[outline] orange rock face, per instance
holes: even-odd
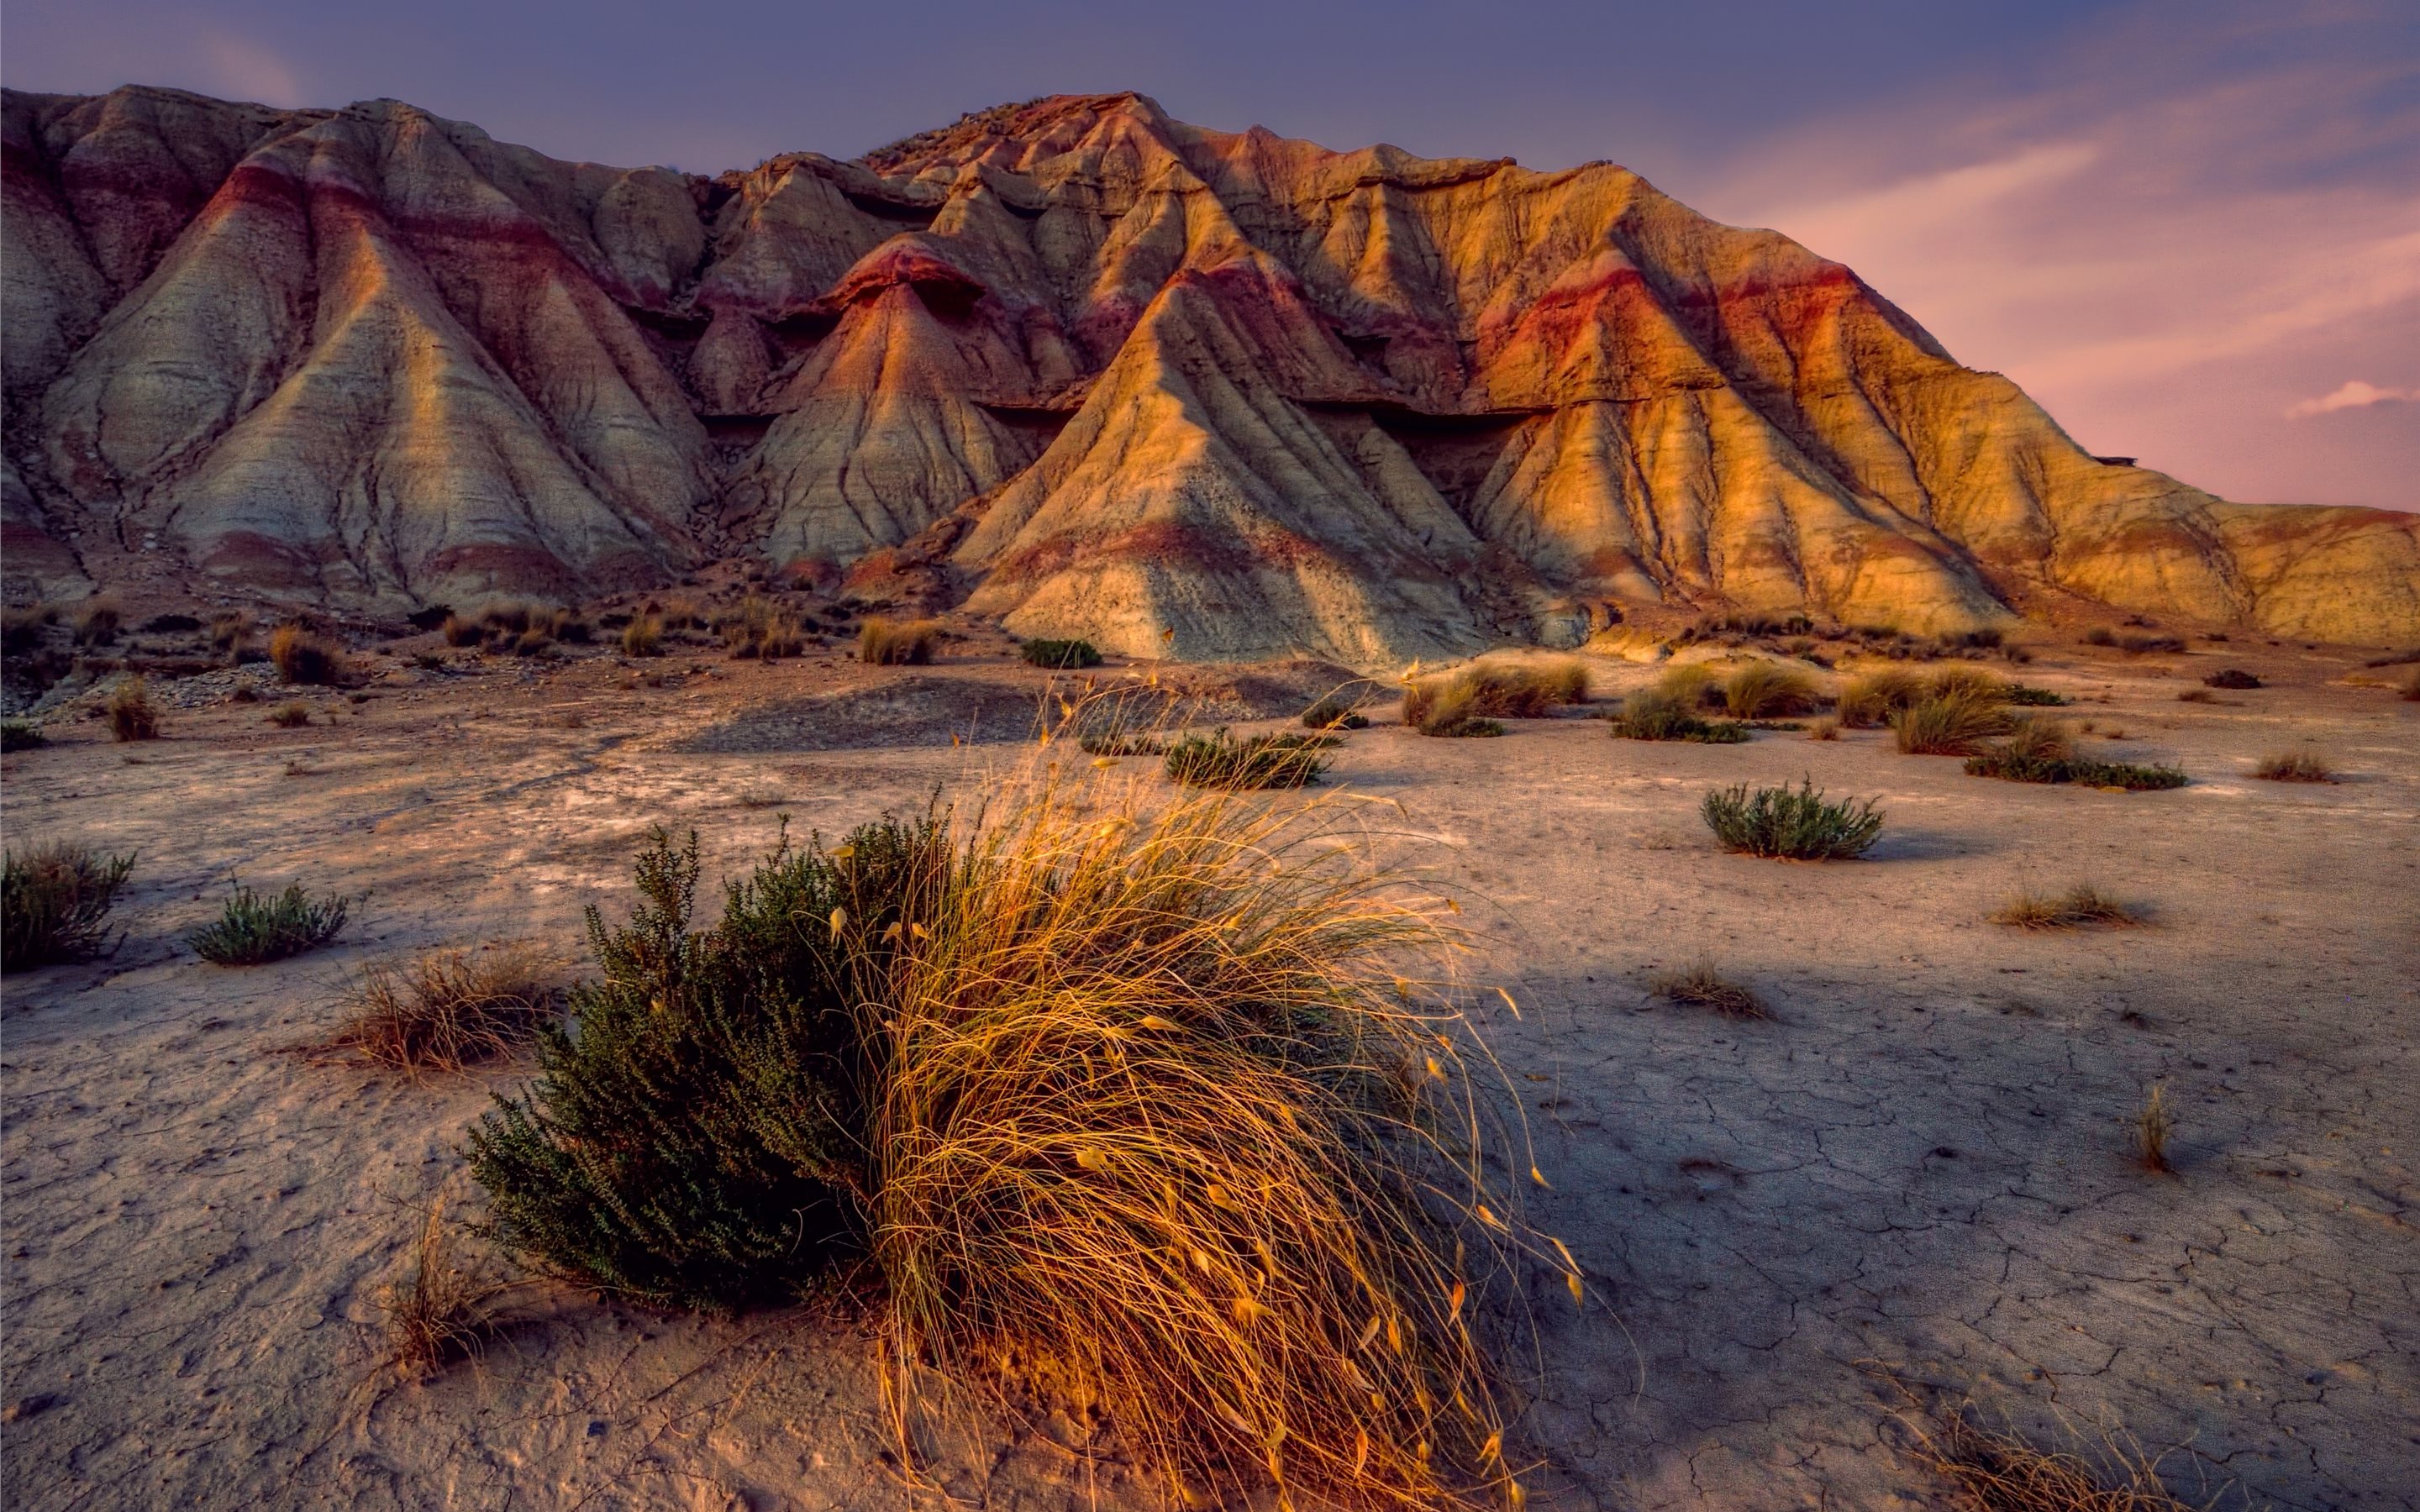
[[[1370,667],[1522,640],[1571,643],[1611,604],[1799,610],[1924,631],[1975,627],[2058,598],[2355,642],[2420,640],[2420,519],[2389,512],[2233,505],[2149,471],[2096,463],[2007,379],[1967,369],[1853,273],[1774,233],[1714,224],[1611,164],[1541,175],[1497,161],[1432,161],[1187,127],[1139,96],[1063,97],[985,112],[850,163],[801,153],[716,178],[560,162],[393,101],[290,112],[132,88],[100,98],[6,95],[6,559],[11,596],[56,595],[143,573],[288,600],[380,608],[644,585],[736,550],[827,581],[915,559],[969,606],[1024,634],[1079,635],[1128,655],[1234,657],[1305,654]]]

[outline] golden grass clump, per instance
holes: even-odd
[[[121,681],[105,706],[113,740],[122,743],[153,740],[161,735],[163,722],[161,707],[151,695],[147,679],[138,674]]]
[[[1820,742],[1830,742],[1839,740],[1840,721],[1833,717],[1814,720],[1808,727],[1807,739]]]
[[[1890,717],[1898,748],[1902,753],[1969,756],[1978,752],[1985,741],[2012,733],[2016,724],[2003,700],[1969,686],[1956,686],[1931,691]]]
[[[1687,967],[1658,973],[1651,981],[1652,990],[1669,1001],[1685,1006],[1704,1008],[1729,1019],[1770,1018],[1769,1011],[1755,991],[1723,977],[1710,958],[1701,958]]]
[[[1892,716],[1915,704],[1924,694],[1928,686],[1922,675],[1904,668],[1889,667],[1862,673],[1850,681],[1839,697],[1837,711],[1842,724],[1851,728],[1878,728],[1888,724]]]
[[[624,655],[637,658],[650,658],[663,656],[664,625],[656,615],[642,612],[631,619],[623,628],[620,635],[620,647]]]
[[[1813,680],[1804,672],[1759,659],[1738,669],[1721,686],[1726,713],[1734,718],[1754,719],[1811,713],[1822,706],[1822,696]]]
[[[1559,706],[1586,702],[1590,693],[1587,667],[1575,659],[1540,663],[1475,663],[1449,675],[1411,682],[1405,686],[1404,721],[1426,734],[1474,733],[1465,727],[1508,717],[1541,717]]]
[[[1415,960],[1441,962],[1452,942],[1434,902],[1406,895],[1337,848],[1344,806],[1331,802],[1273,810],[1228,794],[1187,793],[1153,807],[1098,779],[1079,792],[1044,781],[994,814],[970,840],[924,938],[901,953],[876,1036],[885,1074],[867,1143],[875,1157],[869,1242],[888,1287],[891,1398],[903,1444],[913,1415],[949,1409],[953,1383],[999,1405],[1034,1386],[1094,1404],[1188,1506],[1275,1490],[1283,1504],[1466,1504],[1480,1496],[1518,1501],[1478,1320],[1478,1289],[1519,1247],[1503,1197],[1484,1190],[1477,1105],[1456,1044],[1468,1043],[1450,995],[1397,975]]]
[[[339,680],[345,668],[342,648],[316,635],[301,623],[288,622],[272,632],[268,648],[269,658],[286,683],[302,685],[332,685]]]
[[[2196,1512],[2166,1489],[2156,1463],[2122,1434],[2104,1431],[2099,1451],[2090,1457],[2068,1450],[2045,1450],[2011,1430],[1989,1428],[1975,1421],[1971,1407],[1937,1414],[1932,1429],[1916,1428],[1917,1458],[1956,1489],[1958,1512]]]
[[[2167,1107],[2164,1084],[2154,1083],[2133,1122],[2137,1156],[2142,1165],[2149,1171],[2165,1174],[2173,1171],[2167,1147],[2174,1132],[2174,1119]]]
[[[2091,926],[2120,928],[2139,925],[2145,921],[2138,913],[2092,884],[2080,884],[2058,895],[2025,890],[2017,894],[1991,916],[1991,921],[2030,931],[2065,930]]]
[[[2273,753],[2262,758],[2255,767],[2253,774],[2257,779],[2274,781],[2316,783],[2329,783],[2336,780],[2335,770],[2329,763],[2315,750],[2302,749],[2288,752]]]
[[[859,650],[861,662],[876,665],[925,665],[932,661],[940,630],[937,622],[926,620],[900,622],[870,618],[861,623]]]
[[[554,1004],[561,964],[544,950],[525,942],[500,942],[473,950],[455,949],[434,951],[408,960],[366,963],[347,996],[348,1018],[329,1047],[346,1049],[415,1077],[426,1072],[457,1073],[474,1064],[506,1056],[531,1041]]]
[[[445,1220],[442,1199],[424,1208],[412,1248],[411,1273],[403,1280],[383,1288],[375,1300],[386,1333],[381,1367],[403,1381],[419,1380],[437,1373],[455,1361],[477,1354],[492,1324],[492,1304],[515,1287],[463,1260],[456,1247],[456,1231]]]

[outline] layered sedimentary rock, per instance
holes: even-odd
[[[1628,606],[1795,609],[1924,630],[1971,627],[2063,600],[2366,642],[2420,638],[2420,517],[2227,503],[2152,471],[2096,462],[2007,379],[1968,369],[1851,272],[1775,234],[1714,224],[1608,163],[1544,175],[1496,161],[1432,161],[1187,127],[1140,96],[1064,97],[992,110],[850,162],[800,153],[714,178],[559,162],[392,101],[289,112],[133,88],[99,98],[6,97],[6,571],[12,594],[69,593],[142,567],[239,592],[336,604],[406,606],[532,590],[568,596],[659,580],[712,555],[756,552],[783,572],[830,582],[915,554],[930,580],[1022,634],[1081,635],[1136,656],[1313,656],[1371,666],[1526,639],[1566,643]]]

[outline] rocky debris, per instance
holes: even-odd
[[[2387,644],[2420,637],[2420,517],[2377,510],[2241,505],[2080,448],[2005,378],[1968,369],[1853,272],[1775,233],[1715,224],[1608,162],[1556,173],[1192,128],[1138,94],[1051,98],[979,113],[849,163],[801,152],[713,178],[561,162],[393,100],[285,112],[133,86],[96,98],[6,93],[6,592],[12,602],[155,584],[380,611],[506,594],[585,597],[660,584],[737,551],[797,581],[863,580],[920,610],[960,601],[1021,635],[1082,636],[1123,655],[1189,660],[1308,656],[1371,669],[1521,640],[1570,645],[1629,608],[1792,611],[1938,634],[2073,601],[2301,638]]]

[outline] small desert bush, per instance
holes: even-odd
[[[776,659],[799,655],[805,647],[805,639],[795,620],[764,596],[752,594],[742,598],[733,609],[716,617],[716,631],[734,658]]]
[[[1823,701],[1813,680],[1804,673],[1768,662],[1754,661],[1739,669],[1721,686],[1725,709],[1735,719],[1756,719],[1810,713],[1821,707]]]
[[[2273,753],[2261,758],[2252,773],[2257,779],[2275,781],[2323,783],[2335,781],[2335,775],[2332,766],[2316,751],[2305,749],[2288,752]]]
[[[108,948],[107,916],[132,868],[135,856],[103,856],[83,846],[54,842],[5,853],[5,866],[0,868],[0,964],[9,971],[87,958]]]
[[[222,965],[249,965],[285,959],[324,944],[343,929],[350,902],[340,896],[313,901],[298,882],[280,893],[263,898],[248,887],[235,886],[220,918],[187,934],[186,943],[205,959]]]
[[[1842,724],[1852,728],[1877,728],[1888,724],[1893,716],[1908,708],[1923,697],[1928,687],[1922,675],[1900,668],[1884,668],[1862,673],[1849,682],[1838,701],[1837,713]]]
[[[654,615],[642,613],[629,621],[621,630],[620,646],[624,655],[639,658],[658,657],[663,655],[662,643],[664,628],[662,622]]]
[[[1405,698],[1406,723],[1422,735],[1444,738],[1490,738],[1504,735],[1506,727],[1498,720],[1485,715],[1477,690],[1465,683],[1449,682],[1440,688],[1417,697],[1408,689]],[[1411,712],[1417,706],[1418,717]]]
[[[1682,741],[1708,744],[1734,744],[1748,740],[1746,726],[1736,720],[1707,720],[1699,717],[1678,695],[1659,687],[1629,695],[1608,723],[1612,734],[1617,738],[1654,741]]]
[[[1840,723],[1837,718],[1825,717],[1815,721],[1807,727],[1808,739],[1820,742],[1837,741],[1839,737]]]
[[[310,725],[310,711],[306,705],[299,702],[290,702],[277,707],[267,716],[268,722],[281,728],[300,728]]]
[[[1721,682],[1712,666],[1702,663],[1685,663],[1668,667],[1657,679],[1653,691],[1673,701],[1686,710],[1718,710],[1724,706]]]
[[[939,625],[930,621],[897,622],[869,618],[861,625],[859,650],[861,662],[876,665],[923,665],[931,662],[939,640]]]
[[[441,635],[446,644],[453,647],[461,648],[479,645],[484,638],[484,632],[475,621],[467,620],[449,612],[440,626]]]
[[[1724,978],[1710,959],[1700,959],[1686,967],[1658,974],[1651,981],[1652,990],[1668,1000],[1684,1006],[1703,1008],[1728,1018],[1762,1018],[1771,1016],[1763,1002],[1751,989]]]
[[[163,726],[162,709],[151,695],[147,679],[138,675],[121,680],[105,706],[113,739],[120,743],[150,740],[160,737]]]
[[[2164,1085],[2154,1083],[2134,1121],[2135,1143],[2138,1158],[2146,1169],[2165,1174],[2173,1169],[2167,1148],[2174,1132],[2174,1119],[2166,1103]]]
[[[1165,771],[1171,779],[1187,786],[1235,791],[1274,788],[1297,788],[1315,782],[1330,763],[1319,752],[1334,739],[1293,733],[1268,733],[1238,739],[1230,736],[1223,728],[1207,734],[1189,734],[1171,745],[1165,754]]]
[[[1993,922],[2031,931],[2066,930],[2090,926],[2129,927],[2144,922],[2138,914],[2093,885],[2080,884],[2058,895],[2027,890],[2016,894],[1990,917]]]
[[[2014,723],[2003,702],[1993,694],[1970,687],[1936,687],[1890,718],[1899,750],[1911,754],[1970,755],[1986,740],[2008,733]]]
[[[2071,748],[2063,732],[2055,737],[2034,738],[2022,727],[2008,740],[1991,745],[1965,761],[1963,770],[1969,775],[2023,782],[2063,784],[2129,791],[2157,791],[2186,786],[2191,779],[2176,766],[2103,762],[2066,753]]]
[[[504,646],[512,655],[518,657],[547,657],[554,654],[554,639],[543,629],[533,627],[510,637]]]
[[[2024,706],[2055,707],[2068,705],[2071,701],[2054,690],[2020,684],[2007,685],[2004,701],[2011,705]]]
[[[1367,717],[1358,712],[1362,700],[1357,689],[1330,692],[1313,702],[1299,717],[1301,725],[1309,729],[1323,731],[1364,729],[1371,723]]]
[[[1428,734],[1470,733],[1475,732],[1451,728],[1467,722],[1544,717],[1559,706],[1586,702],[1589,695],[1589,675],[1584,664],[1575,660],[1542,663],[1478,663],[1447,676],[1415,682],[1405,687],[1404,722]]]
[[[331,1043],[414,1076],[425,1072],[456,1072],[476,1063],[507,1055],[535,1040],[538,1026],[553,1008],[555,962],[535,947],[517,942],[470,949],[442,949],[405,960],[366,963],[346,998],[347,1020]]]
[[[2260,678],[2244,671],[2229,668],[2206,676],[2201,681],[2211,688],[2232,690],[2247,690],[2262,688],[2265,685]]]
[[[1851,858],[1863,854],[1877,839],[1885,819],[1873,799],[1832,803],[1806,779],[1797,790],[1784,787],[1750,789],[1744,783],[1708,793],[1700,808],[1706,823],[1725,849],[1761,856],[1813,860]]]
[[[106,600],[88,601],[78,612],[72,629],[74,643],[82,647],[97,647],[110,644],[116,640],[123,626],[123,614],[116,604]]]
[[[1081,639],[1035,639],[1023,641],[1019,648],[1022,658],[1028,663],[1037,667],[1059,670],[1075,670],[1098,666],[1103,662],[1100,653],[1091,641]]]
[[[209,642],[213,650],[224,655],[232,655],[240,652],[254,626],[252,615],[240,610],[230,610],[214,614],[209,626]]]
[[[300,685],[333,685],[340,679],[345,666],[340,647],[318,636],[302,624],[288,622],[271,634],[268,650],[270,659],[284,682]]]
[[[1439,911],[1335,844],[1344,805],[1267,807],[1212,791],[1163,800],[1097,773],[1072,786],[1039,776],[964,825],[945,812],[862,828],[834,850],[781,851],[727,893],[721,923],[690,930],[697,859],[659,838],[639,863],[644,904],[626,930],[591,922],[602,979],[574,990],[579,1034],[541,1029],[539,1078],[473,1131],[471,1152],[501,1240],[543,1270],[642,1298],[725,1307],[797,1296],[856,1255],[884,1296],[885,1381],[903,1452],[927,1418],[1035,1390],[1096,1410],[1178,1500],[1236,1501],[1279,1492],[1316,1504],[1434,1504],[1484,1489],[1515,1499],[1473,1287],[1523,1249],[1511,1211],[1479,1184],[1487,1166],[1462,1068],[1463,1020],[1431,981],[1451,952]]]
[[[12,752],[42,747],[49,743],[40,725],[34,720],[23,718],[8,718],[0,721],[0,753]]]

